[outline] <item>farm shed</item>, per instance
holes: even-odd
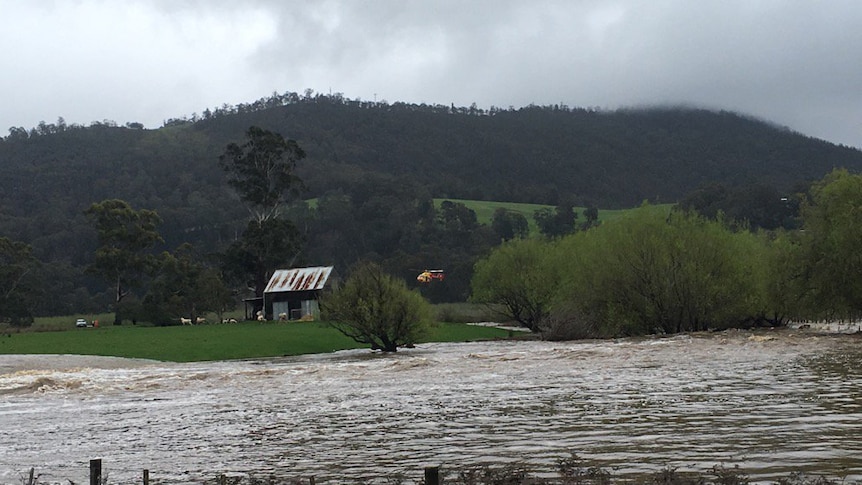
[[[324,267],[313,267],[276,270],[264,291],[263,302],[264,311],[268,318],[276,319],[283,313],[293,320],[312,317],[319,320],[319,310],[318,299],[320,291],[324,288],[333,270],[332,266]]]

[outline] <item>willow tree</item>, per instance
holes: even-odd
[[[376,264],[364,262],[354,267],[350,276],[343,285],[321,299],[321,307],[324,317],[335,328],[343,334],[360,343],[370,344],[373,349],[394,353],[398,348],[414,344],[423,334],[431,323],[431,306],[417,291],[408,289],[405,282],[386,273]]]
[[[492,308],[500,307],[503,316],[515,321],[534,332],[539,331],[542,321],[548,314],[554,294],[557,290],[560,275],[550,256],[553,252],[551,243],[540,239],[517,239],[505,243],[493,250],[489,256],[477,261],[471,284],[473,301],[492,305]]]
[[[802,267],[806,284],[805,293],[809,308],[819,316],[829,318],[856,318],[862,313],[862,245],[862,175],[851,174],[845,170],[836,170],[811,187],[809,199],[803,203]]]
[[[572,236],[560,244],[560,262],[567,279],[561,288],[560,298],[576,303],[593,315],[597,314],[603,328],[617,335],[648,333],[672,333],[725,327],[743,324],[760,313],[763,299],[752,278],[759,273],[760,244],[756,236],[746,232],[732,232],[722,223],[691,214],[673,213],[669,215],[660,208],[645,206],[624,217],[609,222],[589,231]]]
[[[97,232],[99,246],[96,251],[93,263],[88,267],[88,271],[103,277],[114,286],[115,316],[113,324],[120,325],[122,321],[121,312],[121,303],[141,281],[156,268],[157,261],[151,251],[162,239],[156,228],[162,221],[154,210],[135,210],[125,201],[117,199],[109,199],[92,205],[84,212],[94,225]]]

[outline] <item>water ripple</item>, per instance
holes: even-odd
[[[825,338],[786,332],[763,336],[732,332],[712,335],[574,343],[510,342],[426,345],[391,356],[356,350],[295,358],[211,363],[177,364],[67,357],[43,358],[39,367],[25,357],[0,356],[0,449],[0,483],[18,483],[19,473],[32,466],[60,481],[86,481],[87,460],[102,457],[113,481],[133,481],[145,467],[163,483],[199,482],[225,472],[296,477],[378,479],[395,473],[418,477],[424,465],[444,465],[444,470],[472,465],[523,462],[548,469],[573,452],[624,473],[658,470],[666,466],[702,470],[722,463],[738,465],[754,478],[769,480],[799,469],[854,480],[862,479],[862,442],[862,352],[855,337]]]

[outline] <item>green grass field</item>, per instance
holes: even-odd
[[[269,357],[332,352],[338,350],[370,347],[355,342],[324,323],[316,322],[264,323],[247,322],[236,324],[160,327],[101,324],[99,328],[71,328],[61,331],[34,331],[17,333],[9,331],[0,334],[0,354],[63,354],[96,355],[151,359],[163,361],[184,362]],[[422,342],[458,342],[509,337],[509,332],[501,329],[450,323],[442,323],[434,326]]]
[[[533,216],[536,210],[547,208],[555,209],[555,206],[549,205],[507,202],[457,199],[437,198],[433,201],[438,209],[442,202],[447,200],[452,202],[461,203],[475,212],[479,223],[484,224],[490,224],[493,218],[494,211],[499,208],[504,208],[508,210],[522,214],[527,220],[530,228],[530,234],[535,235],[539,233]],[[598,222],[612,220],[633,209],[624,209],[612,210],[598,209]],[[583,222],[583,212],[586,207],[575,207],[579,222]],[[669,210],[674,204],[658,204],[654,206],[662,209],[659,210]],[[317,199],[306,200],[310,207],[316,207]]]
[[[544,208],[550,208],[554,210],[555,206],[547,205],[519,203],[488,201],[453,199],[434,199],[435,204],[439,208],[442,202],[448,200],[452,202],[462,203],[468,208],[475,212],[479,223],[484,224],[490,224],[493,218],[494,212],[499,208],[504,208],[508,210],[522,214],[528,221],[531,235],[535,235],[539,233],[538,228],[533,217],[536,210]],[[608,221],[616,218],[630,211],[632,209],[607,210],[599,209],[598,214],[598,218],[599,222]],[[575,207],[578,217],[578,222],[584,222],[583,214],[585,207]],[[665,210],[669,210],[672,204],[663,204],[654,206]]]

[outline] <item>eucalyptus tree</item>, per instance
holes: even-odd
[[[491,227],[497,236],[503,241],[527,237],[529,234],[529,225],[528,221],[524,215],[518,212],[506,209],[501,207],[496,209],[493,214],[491,223]]]
[[[224,310],[233,304],[233,298],[230,291],[225,285],[219,272],[214,268],[207,266],[195,256],[192,246],[186,243],[182,245],[172,253],[167,251],[161,254],[157,272],[143,301],[143,309],[146,317],[155,324],[165,324],[180,317],[184,317],[194,321],[206,312],[216,312],[220,319]]]
[[[294,140],[285,139],[282,135],[252,125],[246,132],[246,142],[242,144],[232,143],[228,144],[220,158],[220,165],[228,176],[228,183],[246,205],[254,220],[260,223],[271,219],[278,218],[290,198],[299,194],[303,187],[301,179],[295,174],[296,164],[305,157],[305,153]]]
[[[262,297],[268,278],[278,266],[290,264],[298,257],[301,246],[301,235],[292,222],[281,217],[287,203],[304,189],[303,181],[295,174],[296,164],[306,156],[295,140],[285,139],[282,135],[252,125],[246,132],[246,140],[244,144],[229,143],[220,158],[220,164],[228,177],[227,183],[234,189],[249,211],[251,219],[241,237],[230,246],[224,255],[225,269],[228,273],[246,276],[246,281],[251,282],[256,297]]]
[[[33,256],[31,247],[23,242],[15,241],[5,237],[0,237],[0,322],[8,323],[14,326],[27,326],[33,322],[33,309],[37,298],[41,293],[36,277],[36,271],[39,266],[39,261]]]
[[[92,205],[84,212],[94,225],[97,232],[99,246],[96,251],[93,263],[88,267],[88,271],[104,278],[114,286],[115,319],[113,324],[120,325],[122,321],[121,306],[122,300],[131,293],[132,289],[140,285],[144,277],[152,273],[158,263],[151,251],[162,239],[157,229],[162,220],[154,210],[135,210],[125,201],[117,199],[109,199]]]

